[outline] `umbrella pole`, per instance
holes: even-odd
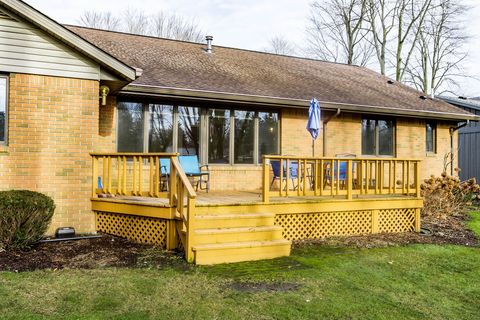
[[[314,141],[316,140],[312,139],[312,157],[315,157],[314,152]]]

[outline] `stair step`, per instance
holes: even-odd
[[[236,242],[195,245],[192,250],[195,252],[195,262],[202,265],[209,264],[228,263],[244,261],[249,261],[275,258],[289,255],[291,248],[291,242],[284,239],[278,239],[280,240],[260,241]]]
[[[200,244],[238,242],[260,241],[265,240],[275,240],[282,239],[282,227],[278,226],[260,226],[258,227],[250,227],[228,228],[219,228],[201,229],[195,230],[195,243]]]
[[[256,214],[233,214],[211,215],[201,215],[195,217],[195,228],[199,229],[230,228],[243,227],[272,226],[274,223],[275,214],[265,213],[258,213]]]

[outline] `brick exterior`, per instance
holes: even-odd
[[[0,149],[0,173],[2,177],[0,189],[28,189],[38,191],[53,197],[57,207],[49,233],[61,226],[73,226],[80,232],[95,232],[95,223],[90,201],[91,185],[91,163],[90,152],[116,152],[116,117],[115,98],[109,96],[107,106],[99,107],[98,96],[99,85],[98,81],[18,74],[11,74],[10,79],[9,112],[9,145]],[[437,128],[437,153],[427,155],[425,151],[425,120],[399,118],[396,123],[396,156],[404,158],[418,158],[422,160],[422,178],[441,173],[444,165],[444,157],[450,150],[449,128],[455,123],[439,122]],[[327,134],[326,157],[349,152],[361,157],[361,115],[343,113],[328,123],[326,130]],[[312,140],[305,128],[307,115],[307,110],[283,109],[281,115],[281,150],[283,155],[311,157],[312,153]],[[262,188],[262,168],[257,165],[211,165],[211,190],[253,190]],[[323,156],[323,132],[315,142],[315,157]]]
[[[91,194],[91,160],[89,154],[96,148],[99,122],[98,81],[72,79],[20,74],[10,74],[10,81],[8,134],[8,146],[3,148],[0,157],[1,190],[28,189],[44,193],[54,198],[56,209],[49,231],[51,234],[59,226],[74,226],[78,232],[94,232],[94,216],[91,210],[90,198]]]

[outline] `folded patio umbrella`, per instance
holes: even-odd
[[[321,120],[320,105],[316,98],[312,98],[310,104],[308,120],[306,128],[312,136],[312,156],[314,156],[314,140],[316,140],[319,135],[321,127]]]

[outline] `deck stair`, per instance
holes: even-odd
[[[235,214],[229,213],[227,214],[207,214],[196,216],[195,219],[194,242],[193,249],[195,256],[195,263],[200,265],[211,264],[227,263],[268,259],[290,255],[291,246],[291,242],[282,238],[282,228],[274,225],[274,221],[275,215],[268,213],[241,213]]]

